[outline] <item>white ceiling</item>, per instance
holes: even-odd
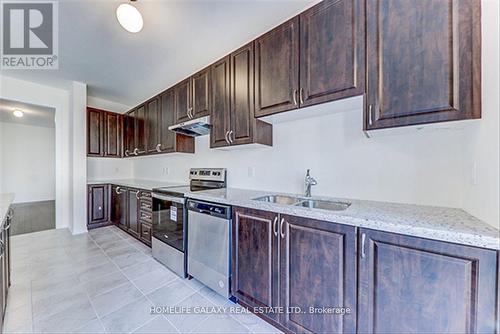
[[[53,108],[18,102],[4,99],[0,99],[0,122],[13,123],[43,127],[55,128],[55,109]],[[13,116],[13,109],[20,109],[25,115],[21,118]]]
[[[88,95],[132,106],[141,102],[170,86],[272,28],[297,14],[319,0],[184,0],[180,1],[160,0],[139,0],[136,5],[143,15],[145,24],[143,30],[137,34],[128,33],[119,26],[115,14],[115,8],[125,0],[59,0],[59,70],[18,70],[0,71],[5,75],[27,80],[60,87],[67,87],[69,79],[88,83]]]

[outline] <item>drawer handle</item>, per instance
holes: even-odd
[[[366,256],[365,246],[366,242],[366,234],[364,233],[362,233],[361,240],[362,238],[361,251],[361,258],[365,258]]]
[[[273,232],[276,237],[278,236],[277,223],[278,217],[276,216],[273,223]]]

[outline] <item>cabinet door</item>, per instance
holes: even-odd
[[[110,219],[111,223],[125,230],[128,230],[127,211],[127,191],[125,188],[118,186],[111,186],[111,208]]]
[[[147,141],[146,139],[147,145],[147,153],[149,154],[158,152],[157,149],[159,148],[158,144],[160,144],[158,135],[159,121],[159,108],[160,110],[159,102],[159,98],[154,98],[148,102],[147,101],[146,107],[147,105],[146,113],[145,130]]]
[[[268,212],[243,208],[234,208],[233,212],[232,265],[232,294],[249,307],[278,307],[278,274],[279,270],[278,251],[278,236],[273,231],[278,218],[277,214]],[[268,313],[267,317],[278,322],[279,313]]]
[[[139,195],[140,191],[138,190],[128,189],[128,232],[137,238],[141,237],[140,236],[140,232],[139,211]]]
[[[282,324],[292,332],[301,333],[352,333],[356,331],[356,236],[355,227],[297,217],[282,215],[280,222],[280,281],[280,305],[287,309],[300,308],[303,313],[297,312],[283,313]],[[310,311],[310,307],[322,308],[343,307],[350,309],[350,313],[342,316],[329,313],[315,313]]]
[[[103,124],[104,120],[103,112],[100,110],[92,108],[87,108],[87,156],[103,156],[104,154],[103,149],[104,135]]]
[[[306,106],[335,100],[364,93],[365,55],[364,0],[339,0],[337,1],[323,1],[300,15],[300,46],[301,50],[300,59],[300,106]],[[383,1],[389,3],[399,2],[399,0],[392,1]],[[407,3],[414,3],[414,1],[403,0]]]
[[[291,20],[283,24],[262,36],[255,41],[255,116],[258,117],[298,108],[299,72],[299,19],[296,17]]]
[[[145,243],[150,246],[151,246],[152,239],[151,241],[152,233],[152,229],[151,224],[145,223],[146,222],[141,222],[141,235],[140,239]]]
[[[192,111],[194,118],[198,117],[207,116],[210,114],[210,67],[203,70],[192,76]]]
[[[230,128],[230,82],[230,57],[225,57],[214,64],[211,68],[211,75],[212,81],[211,85],[212,95],[211,119],[212,127],[210,134],[210,148],[228,146],[227,135]]]
[[[114,157],[118,158],[122,156],[122,149],[123,145],[122,141],[123,135],[122,136],[123,126],[123,120],[121,115],[114,113],[107,112],[103,112],[104,120],[104,125],[105,129],[104,134],[104,156],[109,157]]]
[[[497,256],[495,251],[370,230],[360,229],[360,243],[358,307],[358,331],[364,333],[462,333],[495,332],[495,314],[497,293],[496,287]]]
[[[254,43],[252,42],[247,45],[232,53],[231,56],[231,89],[230,93],[231,99],[231,116],[230,141],[234,144],[242,144],[251,143],[253,138],[254,110]]]
[[[160,99],[161,99],[160,108],[160,140],[161,148],[160,146],[162,152],[171,152],[175,151],[176,139],[176,134],[168,129],[170,126],[174,125],[175,119],[175,94],[173,89],[171,89],[161,94]]]
[[[481,114],[481,68],[480,1],[407,1],[399,0],[389,1],[373,0],[367,2],[367,89],[365,119],[365,129],[372,129],[474,118],[480,118]]]
[[[188,114],[191,108],[191,80],[192,79],[188,78],[178,84],[174,87],[175,95],[176,123],[184,122],[190,119]]]
[[[108,222],[108,210],[107,206],[108,202],[108,185],[92,185],[87,188],[89,193],[88,202],[89,207],[88,210],[88,224],[90,227],[95,224],[101,225]]]
[[[135,145],[135,116],[136,110],[134,109],[126,114],[124,118],[124,122],[125,132],[124,136],[125,146],[124,156],[129,156],[133,155],[134,150],[136,146]]]
[[[137,108],[135,118],[135,148],[137,148],[138,154],[146,154],[146,138],[145,133],[146,111],[146,105],[142,105]]]

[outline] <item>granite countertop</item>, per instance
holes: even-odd
[[[7,215],[10,207],[14,200],[14,194],[10,193],[0,193],[0,223],[2,223]]]
[[[188,182],[184,183],[159,181],[139,179],[119,179],[115,180],[88,180],[87,183],[88,185],[99,184],[110,184],[127,187],[140,189],[147,190],[153,190],[154,188],[167,187],[182,186],[188,184]]]
[[[325,199],[352,202],[351,206],[344,211],[331,211],[271,203],[252,200],[258,197],[273,194],[281,194],[270,191],[259,191],[240,189],[229,188],[222,189],[192,192],[185,195],[189,198],[208,201],[223,204],[238,206],[315,219],[340,223],[355,226],[419,237],[491,249],[500,250],[500,231],[460,209],[393,203],[344,199],[314,196],[315,199]]]

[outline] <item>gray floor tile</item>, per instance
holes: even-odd
[[[184,299],[195,293],[195,291],[182,281],[183,280],[178,279],[154,291],[147,295],[154,303],[154,306],[172,306],[180,302]]]
[[[42,298],[35,298],[32,305],[33,317],[34,320],[44,318],[56,313],[58,313],[71,308],[75,305],[86,304],[84,303],[88,301],[88,297],[84,290],[80,288],[75,288],[77,289],[65,291],[61,293],[54,293],[53,295]]]
[[[73,333],[92,334],[106,333],[106,332],[104,328],[99,319],[95,319],[93,320],[92,320],[88,323],[74,331],[73,332]]]
[[[226,303],[230,300],[220,295],[211,289],[205,286],[199,290],[199,293],[216,305],[218,306],[222,306],[226,305]]]
[[[30,332],[33,330],[32,319],[32,312],[30,303],[16,308],[8,308],[4,318],[4,322],[3,331],[7,333],[14,332],[20,333],[25,332]]]
[[[178,333],[178,332],[167,319],[160,315],[155,318],[144,325],[132,333]]]
[[[198,293],[195,293],[174,306],[186,308],[187,312],[177,314],[175,313],[163,315],[182,333],[186,333],[191,331],[200,323],[211,315],[211,309],[216,307],[215,305]],[[202,308],[208,312],[200,312]]]
[[[131,280],[133,280],[153,271],[159,269],[165,269],[167,268],[155,260],[151,258],[147,261],[136,264],[125,268],[121,271]]]
[[[177,279],[179,279],[177,275],[165,268],[159,268],[138,278],[133,281],[136,286],[145,294],[147,294],[152,291],[164,285]]]
[[[112,260],[117,266],[123,269],[129,266],[135,265],[138,263],[149,261],[150,257],[141,252],[137,250],[134,252],[114,257]]]
[[[128,304],[101,319],[102,322],[107,332],[122,333],[134,331],[144,325],[154,317],[155,315],[150,314],[151,303],[147,298],[143,297],[143,298]]]
[[[195,333],[231,333],[235,334],[242,333],[249,333],[248,329],[232,317],[226,314],[215,314],[210,316],[195,327],[192,332]]]
[[[81,282],[85,282],[90,280],[95,279],[101,276],[112,273],[118,271],[118,268],[109,260],[101,264],[98,264],[89,268],[80,268],[81,270],[82,271],[78,273],[78,278]]]
[[[144,296],[132,283],[128,282],[104,293],[94,297],[91,297],[91,302],[96,312],[99,317],[103,317],[111,313],[125,305],[130,303]]]
[[[124,275],[120,272],[116,272],[98,277],[92,280],[82,283],[85,289],[90,297],[96,296],[103,293],[108,291],[119,285],[126,283],[128,281]]]

